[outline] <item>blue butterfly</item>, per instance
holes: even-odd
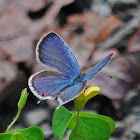
[[[93,78],[111,59],[113,53],[112,53],[93,67],[93,69],[87,74],[85,74],[81,73],[80,67],[78,62],[75,56],[70,49],[63,39],[60,36],[53,32],[49,32],[48,34],[44,35],[44,36],[38,43],[36,49],[36,55],[38,62],[40,62],[44,64],[57,69],[59,71],[45,71],[47,70],[40,71],[30,76],[28,83],[30,89],[36,97],[40,99],[41,100],[50,99],[54,99],[56,98],[59,103],[60,106],[72,100],[78,96],[82,92],[83,92],[86,86],[87,80],[89,80]]]

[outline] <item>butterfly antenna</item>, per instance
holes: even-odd
[[[101,76],[104,76],[112,79],[113,77],[109,75],[105,74],[101,74]]]

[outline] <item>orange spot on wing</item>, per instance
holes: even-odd
[[[42,96],[46,96],[46,93],[43,93]]]

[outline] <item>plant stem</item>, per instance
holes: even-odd
[[[17,114],[13,120],[7,128],[5,132],[6,134],[8,132],[13,125],[17,120],[21,112],[21,109],[18,109],[18,113]]]
[[[79,117],[79,111],[77,111],[76,118],[76,127],[75,132],[75,136],[77,136],[78,123]]]

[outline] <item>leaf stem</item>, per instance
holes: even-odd
[[[76,118],[76,127],[75,132],[75,136],[77,136],[78,123],[79,117],[79,111],[77,111]]]
[[[8,132],[13,125],[17,120],[21,112],[21,109],[19,107],[17,115],[15,117],[8,127],[7,128],[5,132],[5,133],[9,133]]]

